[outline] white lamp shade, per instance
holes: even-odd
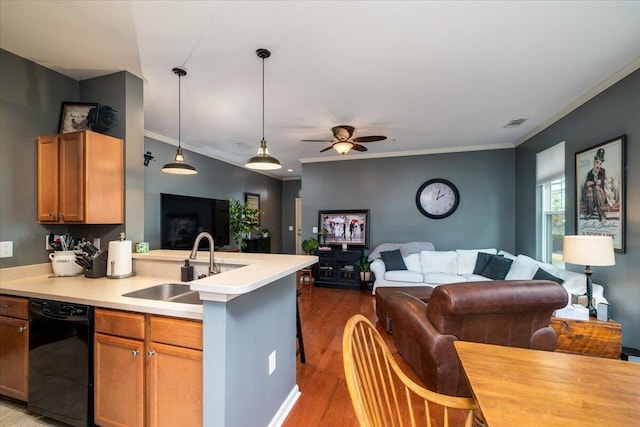
[[[589,266],[608,266],[615,265],[615,258],[613,244],[613,238],[606,236],[594,236],[576,235],[574,236],[564,236],[563,243],[563,258],[565,263]]]

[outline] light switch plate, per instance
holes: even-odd
[[[0,242],[0,258],[4,258],[13,257],[13,242],[11,241],[3,241],[5,242]]]

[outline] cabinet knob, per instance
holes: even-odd
[[[24,332],[27,328],[26,326],[21,326],[18,328],[20,333]]]
[[[147,351],[147,356],[152,357],[155,353],[155,351],[153,350],[149,350],[151,351]]]
[[[132,356],[135,357],[139,354],[139,351],[137,350],[133,350],[132,352]]]
[[[58,212],[58,218],[62,219],[63,218],[63,214],[62,212]]]

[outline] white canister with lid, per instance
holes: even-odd
[[[75,262],[76,258],[74,251],[56,251],[48,255],[52,262],[53,273],[57,276],[73,276],[81,274],[83,272],[84,268]]]

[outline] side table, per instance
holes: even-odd
[[[612,320],[606,321],[600,321],[591,317],[587,320],[580,320],[552,317],[550,325],[556,332],[558,340],[556,351],[565,353],[587,355],[615,359],[620,359],[622,347],[622,335],[621,324]]]

